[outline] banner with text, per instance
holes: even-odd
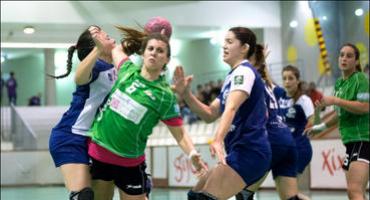
[[[168,157],[169,155],[169,167],[168,165],[169,173],[169,186],[188,186],[190,187],[196,184],[198,180],[194,174],[195,170],[192,165],[190,160],[189,160],[187,155],[178,147],[173,146],[168,148],[169,152]],[[217,162],[217,158],[213,159],[210,154],[208,145],[197,145],[196,147],[197,151],[201,154],[203,159],[209,167],[215,166]]]
[[[315,140],[311,142],[312,146],[313,152],[310,171],[311,176],[311,188],[322,188],[345,189],[346,187],[346,183],[344,171],[342,168],[342,164],[344,160],[345,156],[345,147],[340,139],[336,139],[334,140]]]

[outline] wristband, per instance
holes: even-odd
[[[313,131],[321,131],[326,129],[327,127],[325,123],[324,122],[317,125],[314,125],[312,128]]]
[[[198,155],[198,152],[194,149],[192,150],[191,151],[188,156],[189,159],[191,160],[193,156]]]

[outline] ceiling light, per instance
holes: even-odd
[[[358,16],[362,16],[363,14],[363,9],[360,8],[355,10],[355,15]]]
[[[292,20],[289,24],[290,27],[293,28],[297,27],[298,26],[298,22],[296,20]]]
[[[322,18],[324,21],[327,20],[327,16],[323,16]]]
[[[217,42],[217,38],[213,37],[210,39],[210,43],[213,45],[215,45]]]
[[[26,26],[23,31],[25,34],[33,34],[35,32],[35,28],[31,26]]]

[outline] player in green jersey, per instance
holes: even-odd
[[[148,34],[157,32],[162,34],[170,38],[172,31],[171,25],[169,21],[162,17],[153,17],[147,21],[143,29],[136,29],[128,27],[122,26],[116,26],[125,36],[123,40],[125,48],[124,50],[129,57],[129,58],[135,65],[140,66],[142,65],[142,59],[140,55],[139,57],[141,44],[143,40]],[[92,181],[92,187],[94,191],[94,200],[112,200],[114,193],[114,183],[105,182],[97,181]],[[92,68],[98,60],[98,56],[103,52],[97,52],[103,48],[94,48],[87,56],[79,65],[77,69],[84,69],[82,72]],[[90,34],[94,37],[107,37],[104,31],[100,31],[100,28],[95,28],[90,30]],[[79,73],[80,76],[86,80],[91,80],[91,73]],[[116,80],[118,68],[115,68],[113,75],[105,78]],[[110,58],[112,61],[111,50],[109,50],[109,60]],[[90,175],[89,168],[86,173]],[[125,34],[128,32],[136,34]],[[105,77],[104,75],[100,75],[99,77]],[[93,120],[95,116],[91,116]],[[120,65],[122,64],[122,59]],[[106,92],[109,93],[110,90]],[[111,86],[113,86],[113,82]],[[77,71],[76,74],[77,77]],[[86,150],[87,153],[87,147]]]
[[[347,183],[347,190],[349,199],[361,200],[366,199],[365,193],[369,178],[369,81],[361,71],[361,67],[359,61],[360,54],[358,49],[354,44],[347,43],[341,47],[338,62],[343,76],[336,81],[334,91],[334,96],[326,96],[315,104],[322,107],[333,105],[337,114],[327,121],[307,129],[306,132],[316,131],[320,131],[326,128],[334,125],[339,121],[339,129],[343,143],[346,147],[346,157],[343,164],[343,169],[345,170]]]
[[[89,145],[89,154],[92,158],[92,164],[91,169],[92,179],[101,182],[113,182],[120,190],[120,195],[121,199],[145,199],[146,193],[150,191],[150,187],[145,169],[146,168],[144,151],[148,137],[152,132],[154,127],[161,121],[166,124],[172,134],[182,149],[189,157],[197,171],[200,173],[207,169],[199,154],[196,151],[190,137],[186,133],[183,127],[175,95],[171,90],[169,85],[161,74],[162,70],[169,61],[170,57],[170,46],[167,37],[159,33],[149,35],[142,43],[141,49],[143,60],[143,65],[141,68],[130,61],[121,46],[112,51],[113,61],[125,60],[118,73],[118,78],[111,91],[107,101],[102,110],[97,116],[90,131],[91,141]],[[97,48],[101,46],[99,40],[96,40]]]

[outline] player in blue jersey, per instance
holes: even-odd
[[[89,171],[89,157],[87,151],[87,140],[88,138],[86,134],[90,127],[99,107],[111,89],[116,77],[114,66],[112,65],[111,52],[115,45],[115,41],[97,26],[91,26],[83,32],[78,39],[77,43],[68,49],[67,73],[60,76],[52,76],[56,78],[62,78],[68,76],[72,68],[72,59],[74,51],[77,50],[79,60],[83,60],[87,56],[97,56],[95,64],[90,64],[82,62],[76,70],[75,82],[77,86],[73,96],[70,108],[64,113],[62,118],[56,126],[52,129],[49,144],[50,152],[56,167],[60,167],[65,183],[66,188],[71,191],[69,199],[88,200],[94,200],[94,194],[91,188],[91,179]],[[99,37],[103,41],[102,46],[103,51],[96,49],[93,37]]]
[[[257,44],[256,52],[250,60],[253,66],[255,66],[265,83],[265,99],[268,110],[268,120],[266,126],[271,147],[272,153],[271,171],[276,185],[276,189],[278,192],[281,200],[299,200],[298,193],[298,185],[296,175],[297,155],[295,142],[291,133],[288,127],[282,120],[282,118],[279,114],[279,106],[274,94],[273,91],[276,86],[271,79],[264,59],[268,56],[267,48],[259,44]],[[244,190],[235,196],[237,200],[253,200],[253,192]]]
[[[302,174],[307,165],[310,163],[312,156],[312,147],[308,137],[303,133],[305,128],[308,124],[312,124],[314,111],[314,107],[312,102],[310,98],[301,91],[300,86],[300,74],[299,69],[293,66],[289,65],[284,67],[282,71],[283,83],[285,91],[281,91],[276,90],[274,91],[278,100],[282,115],[286,124],[287,124],[291,131],[295,141],[298,155],[297,173]]]
[[[253,66],[249,63],[248,59],[254,54],[256,46],[256,36],[250,29],[243,27],[233,27],[227,32],[223,48],[223,60],[229,65],[231,69],[225,80],[220,94],[209,106],[202,103],[191,93],[190,86],[192,76],[185,77],[182,67],[177,67],[175,71],[174,80],[174,89],[178,94],[184,98],[190,109],[207,122],[212,122],[219,118],[221,118],[212,143],[210,145],[211,156],[217,156],[219,163],[207,173],[201,177],[196,186],[189,191],[188,196],[188,200],[205,199],[227,199],[235,195],[246,187],[249,190],[255,191],[260,184],[259,180],[265,176],[270,167],[271,155],[271,151],[267,136],[265,126],[267,118],[267,112],[265,103],[264,84],[262,78]]]

